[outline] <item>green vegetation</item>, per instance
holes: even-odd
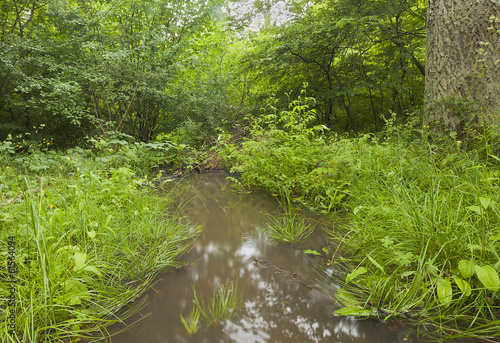
[[[198,325],[200,317],[200,313],[197,307],[195,307],[197,306],[193,307],[190,313],[189,318],[187,322],[181,312],[181,320],[189,335],[192,336],[197,332],[199,327]]]
[[[285,195],[286,203],[280,205],[285,213],[279,216],[268,214],[266,216],[270,222],[268,227],[264,231],[268,237],[293,244],[299,242],[309,236],[314,230],[305,218],[301,218],[299,214],[297,214],[292,204],[288,195]]]
[[[200,316],[205,320],[208,326],[217,325],[222,320],[230,319],[239,305],[241,298],[238,292],[237,282],[226,282],[226,284],[221,284],[213,293],[212,297],[206,302],[199,300],[196,291],[195,287],[193,284],[194,304],[190,313],[190,317],[187,322],[181,312],[181,320],[190,336],[194,335],[198,329],[198,324]]]
[[[291,111],[284,111],[274,118],[276,125],[267,130],[251,130],[251,136],[238,147],[231,144],[223,153],[234,162],[233,170],[242,172],[242,183],[271,190],[285,189],[297,200],[317,209],[334,209],[344,223],[330,230],[332,243],[340,246],[328,262],[341,272],[328,275],[344,287],[333,295],[344,307],[335,312],[340,315],[378,316],[386,320],[392,317],[402,317],[444,332],[475,336],[497,336],[500,317],[498,301],[500,258],[498,251],[500,215],[496,195],[500,192],[498,159],[492,152],[498,150],[498,143],[491,139],[491,130],[469,130],[469,147],[465,148],[454,132],[434,143],[428,128],[414,129],[412,125],[396,125],[390,120],[381,134],[368,134],[353,138],[330,136],[312,126],[292,126],[298,129],[290,133]],[[279,236],[282,240],[289,221],[272,230],[271,236]],[[319,175],[326,177],[313,184],[309,181]],[[296,162],[287,164],[282,151],[288,151],[287,158]],[[319,155],[313,146],[322,149]],[[302,143],[293,147],[295,141]]]
[[[290,100],[290,104],[284,109],[279,109],[279,101],[273,98],[269,100],[261,116],[254,119],[250,131],[250,138],[242,142],[241,146],[231,143],[227,143],[222,151],[223,156],[233,164],[232,171],[241,173],[241,184],[248,186],[256,186],[261,187],[272,193],[279,194],[285,193],[295,196],[294,200],[298,201],[315,209],[327,212],[340,203],[345,196],[349,180],[343,176],[345,161],[329,148],[325,140],[327,127],[323,125],[316,125],[315,120],[314,99],[306,96],[304,89],[296,100]]]
[[[239,175],[233,180],[245,187],[258,187],[282,198],[285,216],[272,220],[269,236],[294,243],[307,236],[311,228],[294,212],[292,202],[325,214],[334,214],[337,224],[327,231],[335,249],[311,246],[306,252],[327,255],[326,268],[333,263],[336,273],[327,272],[324,277],[341,283],[343,288],[334,295],[344,306],[336,314],[405,318],[449,335],[496,336],[499,322],[499,185],[500,173],[498,112],[490,110],[495,87],[486,92],[487,104],[466,89],[481,91],[485,80],[496,85],[497,63],[493,57],[498,33],[498,12],[478,17],[465,27],[476,32],[464,60],[475,62],[464,66],[446,83],[433,83],[448,95],[439,100],[454,110],[441,117],[424,106],[427,0],[285,0],[285,15],[274,19],[271,9],[278,1],[212,0],[91,1],[87,0],[4,1],[0,7],[0,242],[1,281],[10,277],[13,268],[8,246],[15,236],[18,277],[16,305],[17,331],[9,336],[7,324],[9,288],[0,282],[0,341],[78,341],[98,332],[106,336],[106,327],[128,315],[119,311],[148,288],[158,271],[178,264],[177,256],[188,250],[198,232],[167,214],[168,194],[160,197],[149,187],[161,168],[180,171],[227,166]],[[191,335],[196,333],[200,316],[210,324],[233,309],[235,287],[227,285],[206,304],[198,303],[184,324]],[[434,63],[436,70],[453,70],[439,63],[456,60],[451,51],[441,51]],[[432,123],[432,118],[446,117],[457,131],[445,131],[445,122]],[[251,29],[255,13],[264,17],[258,30]],[[490,0],[484,8],[499,10]],[[454,87],[451,79],[467,82]],[[234,12],[240,7],[248,8],[244,14]]]
[[[149,288],[158,272],[168,267],[179,266],[177,256],[189,250],[198,232],[167,214],[169,204],[167,198],[156,194],[145,177],[139,177],[128,166],[142,167],[141,159],[130,157],[137,153],[144,153],[142,161],[152,162],[159,156],[155,148],[132,144],[127,145],[112,141],[100,141],[92,151],[78,148],[69,149],[65,153],[33,151],[28,155],[11,155],[5,147],[0,156],[1,166],[0,176],[3,195],[0,226],[1,250],[0,261],[5,266],[8,260],[7,238],[12,235],[15,242],[15,263],[18,271],[15,283],[15,306],[6,307],[7,301],[1,300],[0,317],[15,315],[16,329],[12,335],[5,320],[0,325],[0,340],[4,342],[31,341],[77,341],[90,337],[97,332],[106,337],[108,326],[125,318],[134,311],[125,307]],[[7,282],[0,284],[0,297],[6,300],[10,293]],[[1,280],[11,280],[7,270],[2,268]],[[163,160],[171,153],[165,149]]]
[[[460,141],[450,138],[455,144],[428,144],[425,129],[415,133],[416,140],[410,141],[395,137],[396,131],[389,137],[392,141],[380,142],[373,135],[341,143],[348,148],[346,152],[356,156],[356,161],[350,199],[345,204],[348,224],[340,231],[331,233],[335,241],[343,244],[341,251],[332,258],[347,275],[338,276],[351,296],[341,293],[339,299],[346,307],[338,311],[339,314],[351,315],[363,310],[377,309],[382,317],[402,316],[427,325],[432,330],[432,324],[447,334],[458,331],[468,335],[488,336],[497,335],[500,318],[498,290],[500,285],[498,275],[500,260],[498,250],[500,214],[496,197],[500,190],[498,182],[499,169],[497,164],[488,163],[474,150],[464,151]],[[398,133],[410,133],[407,128]],[[448,147],[446,152],[439,148]]]

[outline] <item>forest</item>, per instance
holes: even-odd
[[[340,305],[334,315],[406,321],[417,331],[439,340],[467,337],[498,343],[500,320],[500,200],[500,5],[497,1],[421,0],[0,0],[0,264],[0,342],[89,342],[109,337],[108,327],[134,312],[122,310],[152,286],[159,272],[181,266],[180,257],[194,246],[199,232],[171,213],[173,202],[157,189],[169,176],[225,169],[238,189],[263,189],[289,208],[302,207],[332,219],[332,225],[324,230],[326,250],[316,246],[303,253],[322,255],[325,275],[341,286],[328,295]],[[305,237],[294,224],[275,231],[270,237],[293,244]],[[327,266],[335,266],[335,275],[326,274]]]

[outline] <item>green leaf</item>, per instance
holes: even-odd
[[[383,239],[379,239],[383,244],[384,247],[387,248],[393,244],[394,242],[389,236],[385,236]]]
[[[83,270],[95,273],[96,275],[100,276],[102,275],[100,271],[95,267],[90,265],[85,266],[82,270]]]
[[[448,306],[449,304],[452,300],[452,289],[450,280],[448,278],[444,279],[440,278],[437,278],[436,287],[437,285],[437,292],[438,298],[441,304]]]
[[[75,263],[74,270],[78,270],[82,269],[85,264],[87,256],[86,253],[76,252],[75,251],[74,257]]]
[[[337,301],[341,303],[343,305],[349,307],[358,306],[359,302],[352,293],[344,289],[339,289],[335,295],[334,295]]]
[[[374,260],[371,256],[367,255],[368,259],[379,269],[385,274],[385,270],[384,269],[378,262]]]
[[[481,208],[478,206],[470,206],[466,207],[466,208],[480,215],[482,214],[481,212]]]
[[[488,265],[483,267],[476,265],[475,264],[475,268],[476,274],[478,278],[485,287],[492,292],[497,292],[500,286],[500,282],[499,277],[497,272],[493,267],[489,266]]]
[[[403,272],[401,275],[401,278],[404,278],[412,275],[415,274],[416,271],[405,271],[407,272]]]
[[[481,204],[484,209],[486,209],[490,206],[491,202],[491,198],[489,197],[483,198],[485,197],[480,197],[479,199]]]
[[[55,299],[56,303],[66,303],[69,305],[80,305],[82,300],[86,300],[86,299],[90,298],[90,294],[86,285],[79,281],[74,279],[70,279],[65,281],[63,285],[64,290],[64,294],[56,298]]]
[[[475,272],[474,263],[471,261],[464,260],[460,260],[458,264],[458,268],[461,274],[464,278],[470,278]]]
[[[371,312],[370,310],[367,310],[360,307],[344,307],[335,311],[334,310],[334,314],[340,316],[369,316]]]
[[[96,231],[94,230],[90,231],[87,231],[87,233],[90,239],[94,239],[96,235]]]
[[[468,297],[469,296],[471,295],[471,288],[469,284],[465,281],[457,277],[457,278],[454,279],[455,282],[464,295]]]
[[[367,272],[367,269],[364,267],[360,267],[354,270],[346,276],[346,283],[348,283],[358,276]]]
[[[491,241],[495,241],[500,240],[500,234],[496,234],[498,235],[495,235],[489,238]]]
[[[303,253],[314,255],[321,255],[321,253],[317,252],[319,251],[307,249],[302,251],[305,252]]]

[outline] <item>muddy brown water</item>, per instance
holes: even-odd
[[[274,241],[265,237],[258,228],[266,225],[265,213],[277,213],[279,208],[276,201],[262,192],[241,193],[234,190],[225,173],[210,173],[191,176],[175,185],[184,206],[183,211],[192,224],[201,226],[202,232],[193,250],[184,256],[184,260],[190,263],[189,267],[161,274],[153,289],[142,298],[147,304],[138,314],[127,320],[128,330],[112,337],[112,343],[236,342],[240,343],[267,342],[301,342],[421,342],[414,336],[408,336],[408,329],[402,326],[383,324],[374,320],[357,320],[351,317],[335,317],[332,312],[340,307],[313,288],[307,287],[316,285],[319,277],[316,271],[320,258],[304,254],[303,249],[317,247],[319,240],[324,240],[320,233],[316,233],[298,246]],[[237,280],[242,302],[232,317],[209,328],[201,321],[199,330],[193,337],[189,336],[180,319],[181,313],[187,318],[193,305],[193,284],[199,299],[208,300],[219,284]],[[110,328],[115,332],[124,328],[123,323]]]

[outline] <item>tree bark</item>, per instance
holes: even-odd
[[[439,128],[452,131],[460,131],[464,125],[476,117],[488,118],[500,112],[500,0],[428,0],[428,6],[426,58],[425,100],[426,106],[424,125],[437,124]]]

